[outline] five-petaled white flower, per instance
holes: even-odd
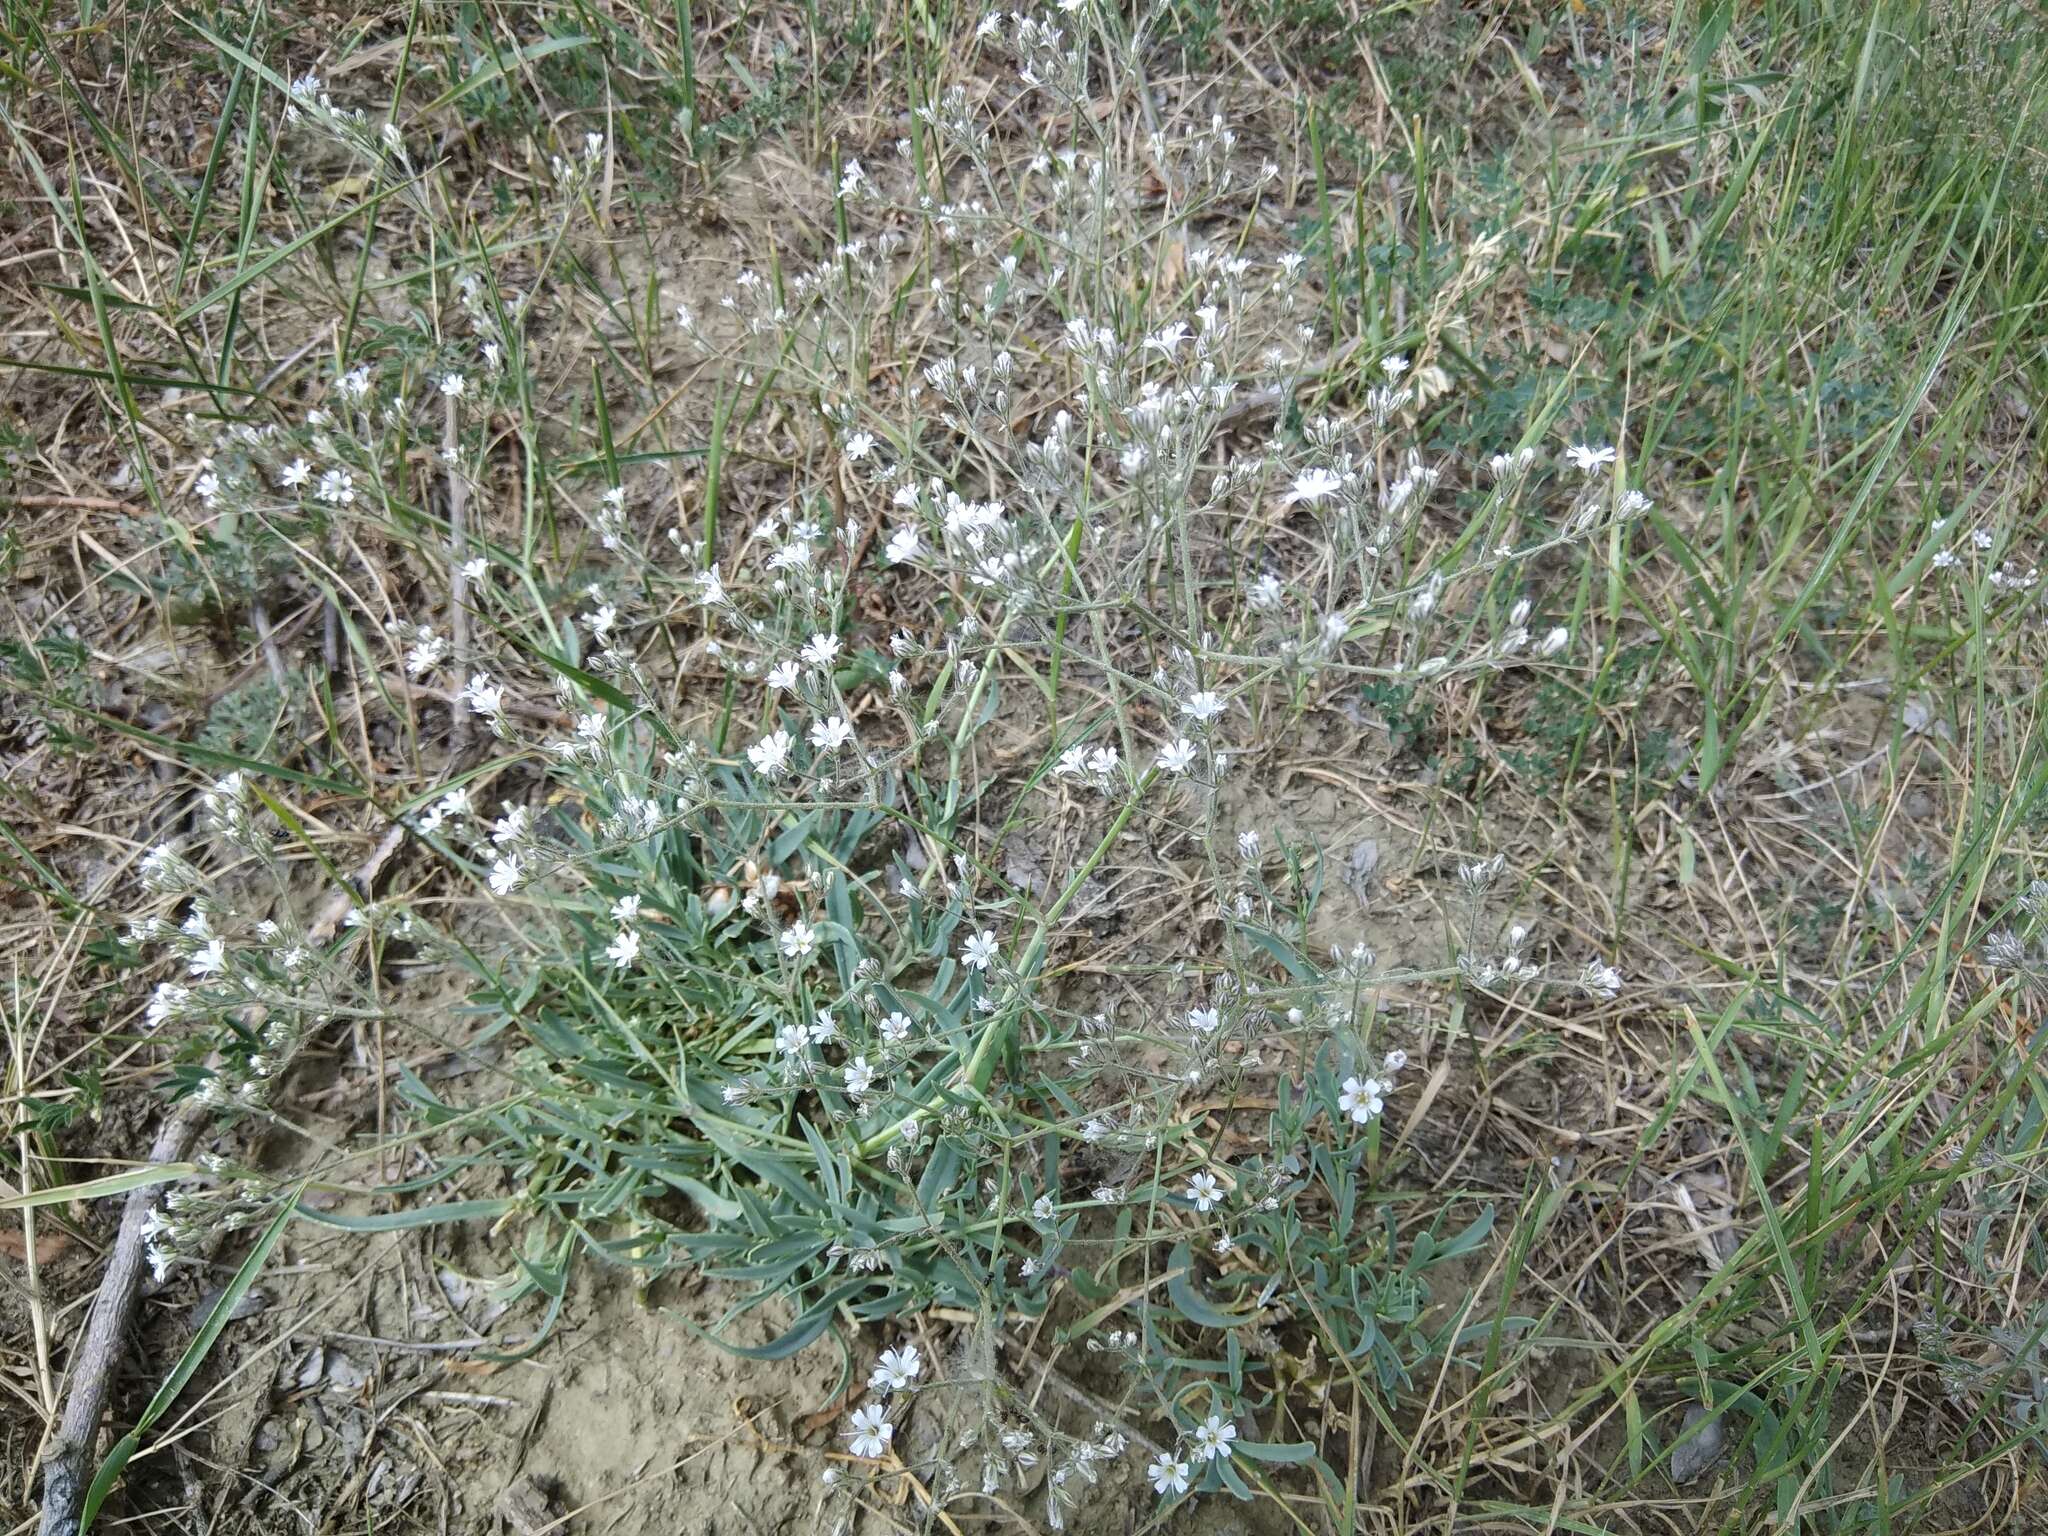
[[[1178,776],[1187,773],[1195,761],[1197,749],[1193,742],[1184,737],[1177,740],[1161,751],[1157,759],[1159,769],[1169,774]]]
[[[1206,1213],[1223,1198],[1215,1175],[1202,1171],[1190,1177],[1184,1196],[1193,1203],[1199,1212]]]
[[[807,958],[816,947],[816,932],[802,920],[797,920],[784,929],[778,942],[784,955],[793,959]]]
[[[849,461],[858,461],[866,458],[876,446],[876,438],[866,431],[858,431],[847,440],[844,448],[845,456]]]
[[[1170,1453],[1163,1453],[1148,1466],[1147,1473],[1158,1493],[1178,1495],[1186,1492],[1189,1485],[1190,1464],[1186,1461],[1174,1458]]]
[[[980,971],[986,971],[996,958],[998,950],[996,937],[992,930],[984,929],[980,933],[969,938],[963,950],[963,961],[968,967]]]
[[[1566,448],[1566,457],[1573,467],[1588,475],[1616,461],[1616,450],[1610,445],[1574,444]]]
[[[627,928],[619,931],[605,951],[615,968],[624,969],[634,964],[640,952],[641,938],[637,931]]]
[[[884,1393],[904,1389],[921,1374],[922,1364],[920,1353],[913,1344],[906,1343],[897,1349],[887,1350],[882,1353],[868,1383],[870,1390]]]
[[[1342,489],[1343,479],[1333,470],[1322,467],[1313,467],[1296,476],[1290,491],[1283,499],[1285,504],[1292,505],[1305,502],[1311,505],[1319,504]]]
[[[835,753],[853,738],[853,729],[848,721],[836,714],[813,723],[809,733],[809,739],[813,747],[824,753]]]
[[[880,1031],[884,1039],[892,1043],[900,1043],[908,1038],[912,1029],[912,1021],[908,1016],[900,1011],[895,1011],[886,1016],[881,1023]]]
[[[800,657],[806,664],[819,669],[827,669],[841,650],[841,641],[835,636],[817,633],[800,650]]]
[[[793,741],[788,731],[779,728],[747,748],[747,754],[756,771],[769,780],[779,778],[786,770]]]
[[[1192,1432],[1196,1454],[1205,1461],[1216,1459],[1219,1455],[1226,1458],[1232,1455],[1231,1444],[1237,1437],[1237,1426],[1218,1415],[1212,1414]]]
[[[844,1069],[845,1090],[857,1099],[866,1095],[872,1087],[875,1079],[875,1071],[864,1056],[855,1056]]]
[[[1384,1087],[1377,1079],[1369,1078],[1361,1079],[1354,1076],[1345,1078],[1339,1098],[1339,1108],[1356,1124],[1364,1124],[1381,1113],[1384,1107],[1383,1095]]]
[[[857,1457],[875,1459],[885,1454],[893,1437],[893,1426],[887,1420],[883,1409],[879,1405],[869,1404],[855,1410],[850,1417],[845,1433],[851,1453]]]
[[[1207,722],[1222,714],[1226,706],[1221,697],[1212,691],[1202,689],[1183,701],[1181,708],[1183,713],[1201,722]]]

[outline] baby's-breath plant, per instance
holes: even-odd
[[[651,486],[621,471],[608,424],[581,509],[593,548],[570,588],[546,577],[539,550],[474,552],[457,511],[486,472],[491,415],[528,399],[531,299],[484,253],[464,262],[445,313],[429,305],[335,361],[326,399],[297,423],[220,430],[194,487],[207,510],[290,550],[332,603],[351,603],[337,527],[359,520],[411,543],[446,609],[377,617],[401,669],[486,734],[507,793],[480,804],[466,766],[407,799],[409,826],[500,906],[521,937],[502,959],[436,935],[422,914],[365,910],[358,922],[472,963],[518,1091],[480,1115],[404,1080],[421,1119],[448,1127],[443,1175],[495,1169],[532,1284],[580,1252],[654,1276],[696,1267],[791,1315],[760,1356],[792,1354],[846,1318],[884,1321],[939,1304],[980,1320],[965,1375],[988,1399],[973,1448],[989,1495],[1042,1464],[1047,1521],[1059,1525],[1104,1467],[1144,1443],[1162,1497],[1263,1486],[1262,1466],[1316,1457],[1279,1361],[1313,1353],[1384,1393],[1460,1342],[1428,1318],[1431,1273],[1487,1241],[1491,1212],[1450,1213],[1405,1233],[1381,1196],[1416,1057],[1436,1068],[1444,1047],[1407,1021],[1428,994],[1567,986],[1612,998],[1624,979],[1598,956],[1548,954],[1535,926],[1495,907],[1501,857],[1466,860],[1448,964],[1382,967],[1364,937],[1312,954],[1316,851],[1247,818],[1232,773],[1329,699],[1371,685],[1440,693],[1490,673],[1569,664],[1573,617],[1542,589],[1556,550],[1617,539],[1648,505],[1607,443],[1552,444],[1544,421],[1479,465],[1429,456],[1417,379],[1440,393],[1439,312],[1375,356],[1337,345],[1306,257],[1284,244],[1265,204],[1278,169],[1247,154],[1222,111],[1159,108],[1120,25],[1080,8],[983,22],[974,68],[1005,82],[997,98],[955,84],[912,112],[892,160],[825,167],[815,197],[829,236],[788,229],[746,256],[715,305],[675,307],[675,336],[717,384],[722,453],[748,432],[781,477],[751,517],[658,527]],[[191,974],[158,990],[152,1021],[199,1020],[216,1053],[201,1092],[249,1107],[317,1022],[336,1013],[332,956],[281,927],[245,942],[189,863],[162,852],[148,878],[185,916],[155,929]],[[1063,1336],[1123,1363],[1101,1422],[1079,1437],[1005,1382],[995,1333],[1067,1300]],[[1109,871],[1171,926],[1157,951],[1107,984],[1080,966]],[[401,134],[371,129],[303,78],[291,86],[293,131],[325,131],[394,178],[412,174]],[[920,1356],[898,1345],[846,1426],[856,1458],[893,1455],[892,1393],[919,1390]],[[266,803],[235,775],[210,794],[207,822],[230,847],[267,858]],[[709,719],[679,705],[669,649],[718,682]],[[565,221],[602,141],[556,162]],[[1028,878],[998,856],[1027,827],[1052,849]],[[1162,867],[1170,848],[1195,866],[1192,897]]]

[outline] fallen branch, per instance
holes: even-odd
[[[115,1246],[70,1373],[73,1382],[60,1425],[44,1456],[41,1536],[77,1536],[81,1504],[88,1485],[88,1467],[112,1379],[113,1369],[133,1311],[145,1258],[144,1229],[160,1191],[156,1186],[130,1192]],[[187,1099],[162,1128],[148,1157],[151,1164],[182,1162],[212,1110],[196,1099]]]
[[[130,1192],[113,1250],[69,1373],[70,1389],[61,1421],[43,1457],[43,1506],[39,1536],[77,1536],[83,1499],[89,1485],[88,1471],[116,1364],[134,1311],[145,1255],[144,1231],[161,1189],[153,1186]],[[351,878],[352,891],[337,892],[324,907],[310,931],[316,942],[332,937],[359,893],[366,896],[377,873],[404,839],[404,828],[394,823]],[[210,1105],[188,1097],[161,1129],[148,1159],[155,1166],[183,1161],[212,1113]]]

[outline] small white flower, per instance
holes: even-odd
[[[311,465],[301,456],[282,469],[279,476],[281,486],[288,488],[296,488],[305,485],[311,476]]]
[[[791,1023],[783,1025],[777,1032],[775,1042],[778,1050],[787,1059],[794,1060],[803,1056],[809,1048],[810,1038],[808,1029],[803,1024]]]
[[[885,549],[885,560],[892,565],[905,564],[915,560],[922,552],[921,532],[916,526],[906,524],[894,530]]]
[[[984,929],[980,933],[969,938],[964,948],[962,956],[964,962],[970,969],[986,972],[997,956],[998,948],[996,936],[992,930]]]
[[[324,472],[316,489],[316,498],[330,505],[351,505],[355,498],[352,476],[345,469],[333,468]]]
[[[195,976],[209,976],[221,974],[226,969],[226,954],[224,942],[218,938],[212,938],[195,951],[188,964],[188,974]]]
[[[1363,1079],[1353,1076],[1345,1079],[1339,1098],[1339,1108],[1356,1124],[1366,1124],[1384,1110],[1383,1085],[1374,1078]]]
[[[486,673],[479,672],[472,675],[460,694],[460,699],[472,713],[488,718],[497,718],[503,711],[504,687],[493,682]]]
[[[1616,450],[1610,445],[1574,444],[1567,447],[1565,455],[1569,463],[1583,474],[1591,475],[1606,466],[1612,465],[1616,460]]]
[[[880,1405],[870,1404],[855,1410],[850,1417],[845,1433],[851,1453],[856,1457],[876,1459],[885,1454],[893,1437],[893,1426],[887,1420]]]
[[[912,1022],[907,1015],[899,1011],[890,1013],[881,1023],[880,1031],[884,1039],[891,1043],[900,1043],[908,1038],[912,1030]]]
[[[440,393],[445,397],[452,399],[461,398],[466,388],[466,379],[461,373],[449,372],[440,381]]]
[[[855,1056],[844,1068],[844,1080],[847,1093],[857,1099],[865,1096],[873,1086],[876,1074],[874,1069],[863,1056]]]
[[[1220,696],[1213,691],[1203,690],[1197,692],[1182,702],[1181,712],[1200,722],[1206,723],[1222,714],[1226,706]]]
[[[636,930],[626,928],[620,930],[605,951],[615,969],[627,969],[636,962],[640,952],[641,938]]]
[[[800,650],[800,657],[806,665],[823,670],[828,669],[841,650],[841,641],[835,636],[817,633]]]
[[[489,572],[489,562],[487,558],[479,556],[466,561],[460,569],[466,580],[475,583],[483,581]]]
[[[1193,1433],[1196,1454],[1205,1461],[1213,1460],[1220,1456],[1227,1458],[1232,1455],[1231,1444],[1237,1437],[1237,1426],[1213,1413],[1203,1424],[1196,1427]]]
[[[906,1343],[898,1348],[883,1352],[868,1382],[870,1390],[884,1393],[905,1389],[921,1374],[922,1364],[920,1353],[913,1344]]]
[[[844,448],[845,457],[850,461],[858,462],[868,457],[876,447],[876,440],[873,435],[861,430],[852,435],[847,441]]]
[[[1197,748],[1193,742],[1183,736],[1162,750],[1157,759],[1157,767],[1168,774],[1178,776],[1188,772],[1196,759]]]
[[[853,739],[853,729],[848,721],[838,715],[833,715],[813,723],[809,733],[809,739],[812,746],[819,751],[828,754],[835,753]]]
[[[489,884],[492,891],[500,896],[508,894],[518,886],[522,877],[522,869],[517,854],[498,859],[494,864],[489,875]]]
[[[1283,504],[1292,505],[1305,502],[1311,505],[1319,504],[1342,489],[1343,480],[1337,473],[1327,468],[1313,467],[1296,476],[1290,491],[1283,499]]]
[[[1189,1486],[1190,1465],[1187,1461],[1175,1459],[1170,1453],[1163,1453],[1148,1466],[1147,1473],[1157,1492],[1163,1495],[1178,1495],[1186,1492]]]
[[[788,730],[778,729],[747,748],[747,755],[755,770],[765,778],[772,781],[780,777],[786,770],[793,742]]]
[[[1218,1010],[1213,1008],[1193,1008],[1187,1012],[1187,1022],[1190,1029],[1199,1034],[1209,1034],[1215,1032],[1220,1026],[1220,1015]]]
[[[1214,1174],[1203,1172],[1191,1176],[1185,1192],[1185,1197],[1194,1204],[1198,1211],[1205,1214],[1222,1199],[1222,1194]]]
[[[798,920],[782,931],[779,941],[780,947],[784,955],[792,959],[807,958],[816,948],[816,932],[802,920]]]
[[[765,681],[768,687],[777,691],[792,691],[797,685],[800,674],[797,665],[792,661],[785,660],[772,667],[766,675]]]

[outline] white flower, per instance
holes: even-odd
[[[980,933],[969,938],[963,950],[962,959],[969,968],[986,972],[998,954],[997,939],[992,930],[984,929]]]
[[[487,576],[489,569],[489,562],[487,558],[479,556],[466,561],[460,568],[465,579],[471,582],[480,582]]]
[[[887,1421],[883,1410],[879,1405],[869,1404],[855,1410],[850,1417],[845,1435],[849,1442],[849,1449],[854,1456],[871,1459],[880,1458],[886,1452],[893,1437],[893,1426]]]
[[[450,399],[461,398],[466,387],[466,378],[460,373],[450,372],[441,379],[439,387],[442,395]]]
[[[808,665],[822,670],[829,668],[841,649],[841,641],[835,636],[817,633],[800,650],[800,657]]]
[[[1148,1466],[1147,1473],[1158,1493],[1178,1495],[1186,1492],[1189,1485],[1190,1464],[1186,1461],[1176,1459],[1169,1453],[1163,1453]]]
[[[1382,1112],[1384,1105],[1382,1096],[1383,1086],[1378,1080],[1370,1078],[1363,1079],[1353,1076],[1345,1080],[1339,1098],[1339,1108],[1356,1124],[1365,1124]]]
[[[1193,742],[1183,737],[1162,750],[1157,759],[1157,767],[1166,773],[1178,776],[1189,771],[1195,759],[1197,750]]]
[[[870,1390],[883,1393],[904,1389],[921,1374],[922,1364],[920,1353],[913,1344],[906,1343],[898,1348],[883,1352],[868,1382]]]
[[[1303,471],[1294,479],[1291,491],[1283,498],[1283,504],[1290,505],[1305,502],[1311,505],[1319,504],[1342,489],[1343,482],[1340,476],[1328,468],[1315,467]]]
[[[1213,1008],[1193,1008],[1187,1012],[1187,1022],[1190,1029],[1200,1034],[1213,1033],[1220,1025],[1220,1012]]]
[[[1399,1072],[1406,1067],[1408,1060],[1407,1053],[1399,1048],[1387,1051],[1383,1059],[1383,1071],[1390,1076]]]
[[[370,385],[370,372],[367,366],[360,366],[344,374],[338,381],[338,389],[344,397],[353,400],[360,400],[367,395]]]
[[[493,682],[487,674],[478,671],[472,675],[458,697],[473,714],[494,719],[503,711],[504,691],[503,686]]]
[[[1205,1214],[1221,1200],[1222,1196],[1217,1180],[1213,1174],[1202,1172],[1191,1176],[1184,1195],[1195,1205],[1198,1211]]]
[[[876,446],[876,440],[872,434],[864,431],[859,431],[849,438],[844,447],[845,456],[848,460],[857,462],[869,456]]]
[[[1181,706],[1182,713],[1205,723],[1222,714],[1226,706],[1222,698],[1213,691],[1201,690],[1184,700]]]
[[[1609,445],[1572,444],[1566,450],[1566,458],[1570,464],[1584,474],[1590,475],[1603,467],[1614,464],[1617,451]]]
[[[811,746],[824,753],[835,753],[853,739],[853,729],[848,721],[838,715],[833,715],[813,723],[809,733]]]
[[[899,1011],[890,1013],[881,1023],[880,1031],[884,1039],[892,1043],[900,1043],[908,1038],[912,1029],[912,1022],[907,1015]]]
[[[624,969],[634,964],[640,952],[641,938],[636,930],[625,928],[620,930],[607,948],[606,953],[615,968]]]
[[[520,883],[522,872],[519,857],[515,854],[498,859],[494,864],[489,875],[489,886],[494,893],[502,896],[510,893]]]
[[[1382,360],[1379,366],[1390,381],[1397,379],[1410,368],[1410,360],[1403,354],[1392,354]]]
[[[352,504],[355,498],[352,477],[346,470],[333,468],[324,472],[316,490],[317,499],[331,505],[343,505]]]
[[[785,772],[794,741],[787,730],[778,729],[747,748],[747,755],[756,771],[770,781],[777,779]]]
[[[810,1044],[809,1030],[803,1024],[791,1023],[782,1026],[776,1034],[776,1046],[783,1056],[793,1060],[804,1055]]]
[[[222,973],[226,966],[226,955],[224,942],[218,938],[212,938],[195,951],[188,964],[188,973],[194,976],[210,976]]]
[[[784,955],[792,959],[807,958],[816,947],[816,932],[802,920],[798,920],[782,931],[779,941],[780,947]]]
[[[1552,656],[1562,651],[1569,642],[1569,631],[1563,627],[1556,627],[1548,631],[1536,648],[1536,654],[1542,657]]]
[[[906,524],[893,531],[885,550],[885,559],[892,565],[908,563],[916,559],[922,552],[921,533],[917,526]]]
[[[279,479],[282,487],[289,488],[297,488],[307,483],[311,473],[311,468],[307,460],[300,456],[280,471]]]
[[[855,1056],[844,1068],[844,1079],[846,1091],[856,1099],[865,1096],[873,1086],[876,1074],[874,1069],[863,1056]]]
[[[1145,338],[1143,344],[1143,350],[1159,352],[1168,357],[1172,356],[1190,335],[1189,327],[1183,321],[1173,321]]]
[[[629,925],[637,920],[642,906],[642,898],[637,895],[628,895],[620,898],[611,906],[610,914],[620,925]]]
[[[765,679],[767,686],[776,691],[790,691],[796,687],[799,679],[799,669],[793,661],[785,660],[775,665],[766,675]]]
[[[1220,1456],[1227,1458],[1231,1456],[1231,1442],[1237,1438],[1237,1430],[1234,1424],[1212,1414],[1203,1424],[1196,1427],[1193,1433],[1196,1454],[1203,1460],[1213,1460]]]

